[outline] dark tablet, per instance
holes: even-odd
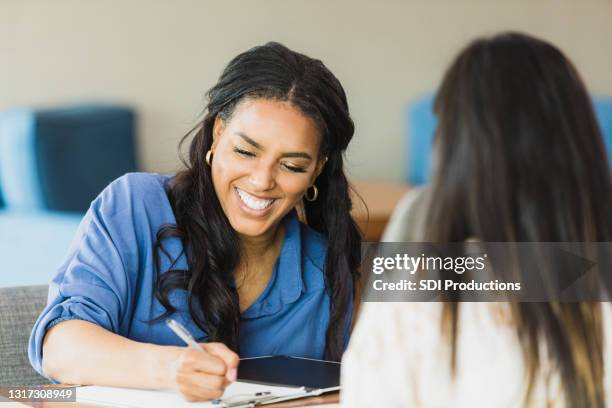
[[[271,385],[306,387],[316,389],[323,389],[339,387],[340,383],[340,363],[327,361],[285,356],[271,356],[267,357],[262,357],[241,359],[238,370],[238,380]]]

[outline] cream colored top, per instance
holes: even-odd
[[[508,322],[507,303],[462,303],[459,309],[457,355],[457,376],[451,380],[449,347],[447,339],[441,335],[441,315],[443,304],[432,302],[423,303],[406,302],[402,303],[364,303],[357,325],[343,359],[341,405],[350,408],[367,407],[522,407],[526,388],[526,373],[521,350],[514,327]],[[536,379],[531,405],[538,407],[563,406],[559,377],[544,363]],[[604,343],[605,385],[608,406],[612,406],[611,357],[612,310],[609,303],[605,303],[603,309],[605,339]],[[397,209],[406,213],[394,215],[394,219],[404,221],[414,215],[406,214],[416,200],[413,194],[401,203],[406,207]],[[401,238],[385,233],[385,241],[401,241],[404,236],[412,234],[394,224],[388,229]]]
[[[364,304],[360,318],[343,359],[341,405],[349,407],[522,407],[526,388],[524,363],[514,328],[503,321],[503,304],[475,303],[463,303],[460,307],[457,375],[455,381],[451,381],[449,348],[446,339],[440,335],[440,318],[442,303],[370,303]],[[538,376],[532,399],[532,407],[563,406],[559,379],[549,367],[544,366]],[[603,309],[606,335],[604,346],[605,376],[604,381],[608,406],[612,406],[612,392],[610,354],[611,312],[610,304],[606,303]]]

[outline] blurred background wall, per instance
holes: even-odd
[[[294,49],[323,60],[339,78],[347,91],[357,131],[348,155],[348,167],[352,176],[393,180],[402,179],[404,154],[405,107],[408,102],[434,89],[454,55],[473,37],[509,29],[525,31],[551,41],[565,51],[575,63],[593,94],[612,94],[612,0],[505,1],[475,0],[400,1],[312,0],[204,1],[118,0],[96,1],[68,0],[0,0],[0,109],[24,105],[42,107],[95,100],[127,103],[135,107],[139,117],[138,151],[141,167],[148,171],[171,172],[179,167],[176,148],[179,139],[195,122],[204,105],[204,93],[214,82],[229,59],[252,46],[271,40],[279,41]]]

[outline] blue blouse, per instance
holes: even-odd
[[[171,177],[157,174],[133,173],[124,176],[111,183],[92,203],[80,225],[64,262],[50,284],[47,305],[35,324],[29,342],[29,358],[34,368],[42,375],[42,344],[46,331],[61,321],[79,319],[95,323],[108,330],[137,341],[166,345],[185,345],[163,322],[149,322],[166,311],[153,294],[156,277],[153,248],[160,226],[177,223],[164,188]],[[329,321],[330,299],[325,287],[324,270],[326,250],[325,238],[298,220],[293,210],[284,218],[285,236],[283,246],[274,267],[271,279],[257,300],[241,315],[239,344],[241,358],[268,355],[288,355],[319,359],[324,358],[325,336]],[[169,298],[177,310],[171,317],[180,322],[201,342],[206,342],[208,337],[191,319],[188,308],[186,290],[174,290]],[[179,259],[173,268],[188,269],[180,239],[170,238],[163,242],[171,257]],[[169,270],[171,259],[161,255],[161,271]],[[348,341],[349,328],[347,323],[344,336],[345,347]]]

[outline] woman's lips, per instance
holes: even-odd
[[[234,187],[241,209],[248,214],[260,217],[266,215],[271,209],[276,199],[272,198],[268,199],[263,199],[255,196],[237,187]]]

